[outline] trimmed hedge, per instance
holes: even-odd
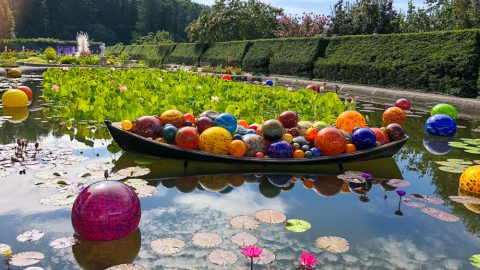
[[[117,44],[113,46],[108,46],[105,51],[106,51],[107,55],[108,54],[120,55],[124,49],[125,47],[126,46],[119,44]]]
[[[156,67],[154,66],[159,66],[162,64],[165,57],[167,55],[175,48],[175,44],[165,43],[167,44],[153,45],[130,45],[124,46],[122,53],[127,54],[131,59],[140,60],[145,60],[149,66]]]
[[[252,42],[248,41],[234,41],[232,42],[222,42],[211,44],[206,51],[202,54],[200,58],[200,62],[208,62],[215,66],[221,65],[224,66],[229,66],[238,67],[242,66],[242,61],[246,53],[252,44]]]
[[[75,41],[60,40],[51,38],[30,38],[28,39],[21,38],[17,39],[0,39],[0,47],[2,52],[5,46],[12,50],[17,51],[21,51],[24,46],[26,50],[44,51],[47,47],[51,47],[55,48],[60,47],[66,47],[77,46],[77,42]],[[100,52],[100,42],[90,42],[90,50],[95,53]]]
[[[471,30],[455,31],[408,34],[386,35],[348,36],[331,38],[326,51],[326,57],[316,61],[314,72],[315,78],[370,85],[390,86],[408,89],[414,89],[426,92],[433,92],[465,97],[477,97],[479,88],[480,44],[480,31]]]
[[[165,58],[165,63],[175,64],[194,65],[198,62],[200,57],[207,48],[208,48],[208,44],[185,43],[178,43],[172,53]]]

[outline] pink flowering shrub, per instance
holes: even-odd
[[[326,33],[331,23],[331,19],[327,16],[319,15],[315,15],[312,13],[303,13],[302,17],[292,16],[288,16],[284,15],[280,17],[278,21],[279,25],[278,29],[275,32],[276,37],[280,38],[295,37],[311,37],[317,35],[322,35]]]

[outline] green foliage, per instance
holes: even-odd
[[[53,61],[57,59],[57,54],[55,49],[51,47],[47,47],[44,52],[44,55],[47,61]]]
[[[11,38],[13,35],[15,31],[15,20],[11,9],[8,0],[0,0],[0,16],[1,20],[0,29],[0,38]]]
[[[78,64],[78,59],[74,56],[62,56],[61,58],[60,56],[59,63],[62,64]]]
[[[232,42],[220,42],[211,44],[205,52],[200,58],[200,62],[208,62],[215,66],[219,65],[228,66],[242,66],[242,60],[252,43],[248,41],[234,41]]]
[[[391,86],[407,89],[414,89],[429,92],[434,92],[466,97],[476,97],[478,93],[477,82],[480,63],[479,58],[480,31],[468,30],[464,31],[437,32],[417,34],[354,36],[339,37],[330,39],[325,58],[320,58],[315,64],[314,76],[317,78],[370,85]]]
[[[110,46],[106,47],[106,54],[120,55],[124,49],[126,47],[122,44],[117,44],[113,46]]]
[[[470,258],[471,262],[472,265],[477,268],[480,268],[480,254],[475,254],[477,255],[474,255]]]
[[[312,71],[315,59],[319,56],[323,55],[328,42],[325,38],[293,38],[291,39],[281,39],[261,40],[255,41],[245,56],[243,64],[243,68],[247,71],[264,74],[269,74],[292,75],[304,77],[312,77]]]
[[[154,67],[158,67],[162,64],[165,57],[167,55],[175,48],[175,44],[170,44],[166,44],[154,45],[130,45],[124,46],[122,52],[127,58],[137,60],[142,60],[146,62],[148,66]]]
[[[193,65],[199,62],[199,59],[203,52],[208,48],[208,44],[185,43],[178,43],[175,47],[171,54],[166,57],[166,63],[177,64]]]
[[[278,25],[277,17],[282,14],[283,10],[257,0],[220,0],[215,2],[210,10],[203,11],[198,19],[194,20],[187,28],[188,35],[190,42],[208,43],[238,40],[247,40],[263,38],[272,38]]]
[[[45,112],[48,116],[59,117],[67,121],[93,120],[101,122],[107,119],[118,121],[126,119],[132,120],[143,115],[158,115],[169,109],[177,109],[185,113],[189,112],[197,115],[206,110],[212,110],[231,113],[237,117],[243,118],[251,122],[259,123],[267,119],[276,118],[279,113],[288,109],[295,110],[300,115],[302,120],[322,120],[333,124],[337,115],[346,109],[347,105],[342,102],[335,93],[317,94],[310,90],[289,91],[282,87],[271,87],[224,81],[215,77],[191,75],[185,72],[169,73],[157,70],[135,69],[115,70],[99,68],[91,69],[72,68],[67,71],[56,69],[49,69],[43,75],[44,99],[49,105]],[[59,85],[59,91],[53,91],[52,85]],[[120,86],[126,86],[127,91],[120,91]]]
[[[78,58],[78,63],[81,65],[99,65],[100,61],[100,58],[96,56],[83,56]]]
[[[151,32],[144,36],[140,36],[136,38],[133,42],[133,44],[138,45],[156,45],[160,43],[170,43],[174,42],[174,40],[170,32],[164,31],[158,31],[154,33],[152,32]]]

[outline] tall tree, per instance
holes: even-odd
[[[8,1],[6,0],[0,0],[0,38],[9,38],[14,37],[15,27],[15,20],[11,9]]]

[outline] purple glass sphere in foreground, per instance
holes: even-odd
[[[112,181],[101,181],[93,184],[84,189],[79,195],[75,201],[72,210],[71,218],[73,227],[76,234],[85,239],[95,241],[107,241],[122,238],[131,234],[136,230],[140,221],[141,213],[141,206],[138,197],[130,187],[120,182]]]

